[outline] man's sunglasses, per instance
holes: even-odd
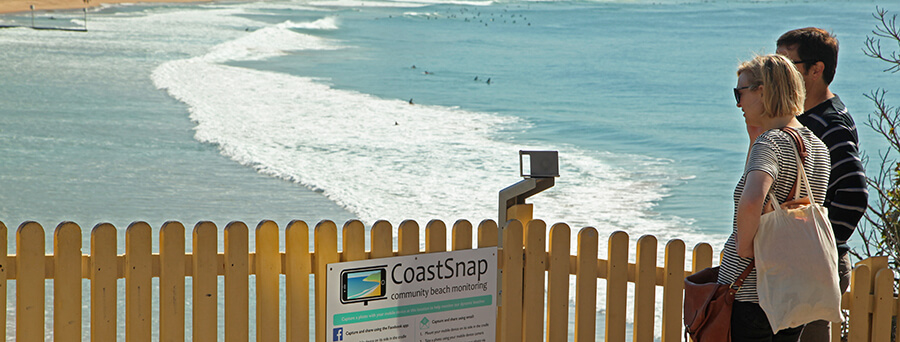
[[[733,89],[734,91],[734,96],[737,104],[739,104],[741,99],[741,94],[740,90],[744,89],[748,89],[753,88],[750,86],[746,86],[742,87],[738,87]]]

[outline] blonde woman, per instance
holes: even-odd
[[[828,151],[824,144],[794,117],[804,110],[805,90],[801,75],[787,58],[779,55],[766,55],[757,57],[740,65],[737,72],[738,80],[734,93],[737,105],[742,111],[752,143],[746,161],[744,172],[734,191],[735,208],[732,233],[725,245],[718,283],[731,285],[753,260],[753,245],[761,215],[768,211],[767,194],[772,192],[781,203],[788,202],[788,196],[797,178],[797,162],[795,156],[795,141],[790,134],[782,129],[795,130],[799,135],[808,154],[802,161],[815,199],[821,203],[825,195],[830,168],[830,161]],[[750,341],[798,341],[803,326],[785,329],[773,334],[771,327],[765,314],[758,304],[755,269],[753,269],[736,295],[732,316],[731,334],[733,342]],[[808,196],[803,189],[798,188],[802,197]]]

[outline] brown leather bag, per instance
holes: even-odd
[[[732,285],[717,284],[719,267],[706,268],[685,278],[684,313],[685,334],[690,336],[694,342],[731,342],[730,329],[732,308],[736,292],[738,291],[756,263],[752,262]]]

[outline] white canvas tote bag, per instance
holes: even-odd
[[[757,287],[760,307],[765,311],[774,333],[785,328],[796,327],[817,320],[840,322],[840,291],[838,279],[838,258],[835,240],[826,209],[815,201],[800,158],[795,149],[799,176],[797,181],[804,185],[809,198],[809,204],[792,209],[783,208],[770,191],[769,198],[775,210],[761,216],[759,228],[754,240],[754,249],[757,272]]]

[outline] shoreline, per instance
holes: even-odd
[[[87,3],[83,0],[8,0],[4,1],[0,1],[0,14],[5,14],[27,12],[31,11],[32,4],[36,12],[45,12],[57,10],[75,10],[85,8],[93,8],[105,4],[138,3],[188,3],[193,2],[197,3],[206,2],[210,2],[213,0],[142,0],[138,1],[130,0],[91,0]]]

